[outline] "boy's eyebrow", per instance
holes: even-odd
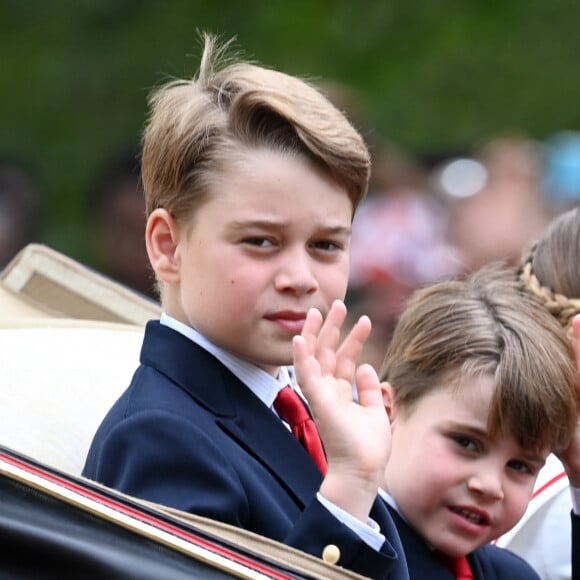
[[[476,427],[471,424],[462,422],[458,420],[453,422],[452,427],[464,431],[468,434],[480,437],[486,439],[491,439],[491,438],[486,428],[482,428]]]
[[[521,457],[527,461],[538,463],[543,466],[547,458],[540,452],[530,448],[521,447],[522,452]],[[492,439],[486,429],[475,427],[472,425],[463,424],[457,421],[456,426],[464,430],[468,433],[491,441]]]
[[[538,452],[531,450],[527,450],[522,454],[524,459],[531,462],[538,463],[540,467],[544,465],[546,460],[546,456]]]
[[[266,229],[271,229],[275,228],[280,229],[285,229],[291,226],[287,222],[267,219],[256,219],[244,221],[236,220],[229,223],[228,228],[232,230],[240,230],[251,227]],[[330,225],[317,228],[322,232],[329,235],[345,235],[350,236],[352,233],[352,228],[349,226],[340,225],[334,226]]]

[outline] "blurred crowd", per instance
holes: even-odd
[[[369,140],[374,162],[369,193],[355,216],[351,249],[352,267],[347,303],[353,320],[363,313],[368,314],[373,322],[373,333],[364,355],[365,361],[379,366],[398,316],[406,300],[415,289],[451,277],[461,277],[493,260],[515,262],[555,216],[580,203],[580,132],[565,129],[540,142],[523,133],[496,135],[461,152],[441,153],[423,157],[415,156],[386,141]],[[138,150],[121,151],[107,159],[85,193],[85,203],[91,222],[90,241],[92,256],[90,266],[146,296],[155,298],[155,288],[144,245],[145,215]],[[17,159],[0,159],[0,269],[29,242],[44,242],[44,190],[31,168]],[[328,85],[328,92],[341,108],[349,110],[354,121],[361,118],[347,92]],[[375,134],[361,126],[362,133]]]
[[[157,299],[153,274],[150,268],[145,247],[145,209],[138,148],[118,152],[106,159],[95,175],[91,176],[87,190],[80,193],[90,227],[87,231],[86,245],[90,248],[89,266],[147,297]],[[31,243],[47,243],[45,190],[36,170],[30,165],[17,158],[0,158],[0,272],[22,248]],[[63,248],[54,248],[77,258],[72,251]]]
[[[496,135],[460,154],[442,155],[435,159],[416,159],[412,180],[404,179],[397,182],[373,179],[369,193],[356,216],[353,225],[351,282],[348,298],[353,316],[366,312],[373,320],[373,335],[365,356],[368,362],[380,366],[385,348],[404,302],[415,289],[444,279],[461,277],[491,261],[517,262],[527,247],[536,240],[554,217],[580,203],[580,132],[562,131],[541,142],[521,133]],[[377,150],[373,164],[381,166],[381,151]],[[410,176],[408,169],[403,175]]]

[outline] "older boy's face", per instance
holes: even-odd
[[[489,437],[486,429],[489,407],[494,388],[490,377],[465,378],[459,390],[448,387],[436,389],[419,401],[411,414],[395,413],[392,425],[392,451],[385,474],[384,488],[392,495],[401,511],[414,528],[435,548],[449,555],[467,554],[512,528],[523,515],[531,496],[536,477],[548,453],[539,455],[521,447],[512,436],[500,436],[495,439]]]
[[[315,306],[325,315],[334,299],[344,299],[348,277],[352,206],[346,192],[320,175],[302,160],[277,153],[261,150],[252,152],[233,165],[216,186],[209,201],[198,210],[190,235],[180,241],[176,255],[179,261],[178,308],[172,313],[198,330],[214,342],[274,373],[279,365],[292,363],[292,337],[300,332],[308,309]]]

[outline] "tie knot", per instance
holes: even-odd
[[[285,386],[278,394],[274,403],[274,407],[279,416],[292,427],[296,426],[309,420],[310,416],[303,402],[296,392],[289,386]]]

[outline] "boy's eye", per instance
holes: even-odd
[[[339,244],[331,240],[319,240],[312,244],[314,248],[325,251],[330,251],[342,248]]]
[[[260,237],[256,236],[257,237],[251,237],[243,239],[243,243],[249,245],[262,248],[267,248],[273,246],[273,242],[269,239],[264,237]]]
[[[475,452],[479,450],[479,446],[477,442],[473,438],[466,436],[461,435],[453,436],[453,439],[458,446],[466,450]]]
[[[520,473],[524,473],[535,474],[535,472],[526,462],[518,460],[511,460],[508,464],[510,468]]]

